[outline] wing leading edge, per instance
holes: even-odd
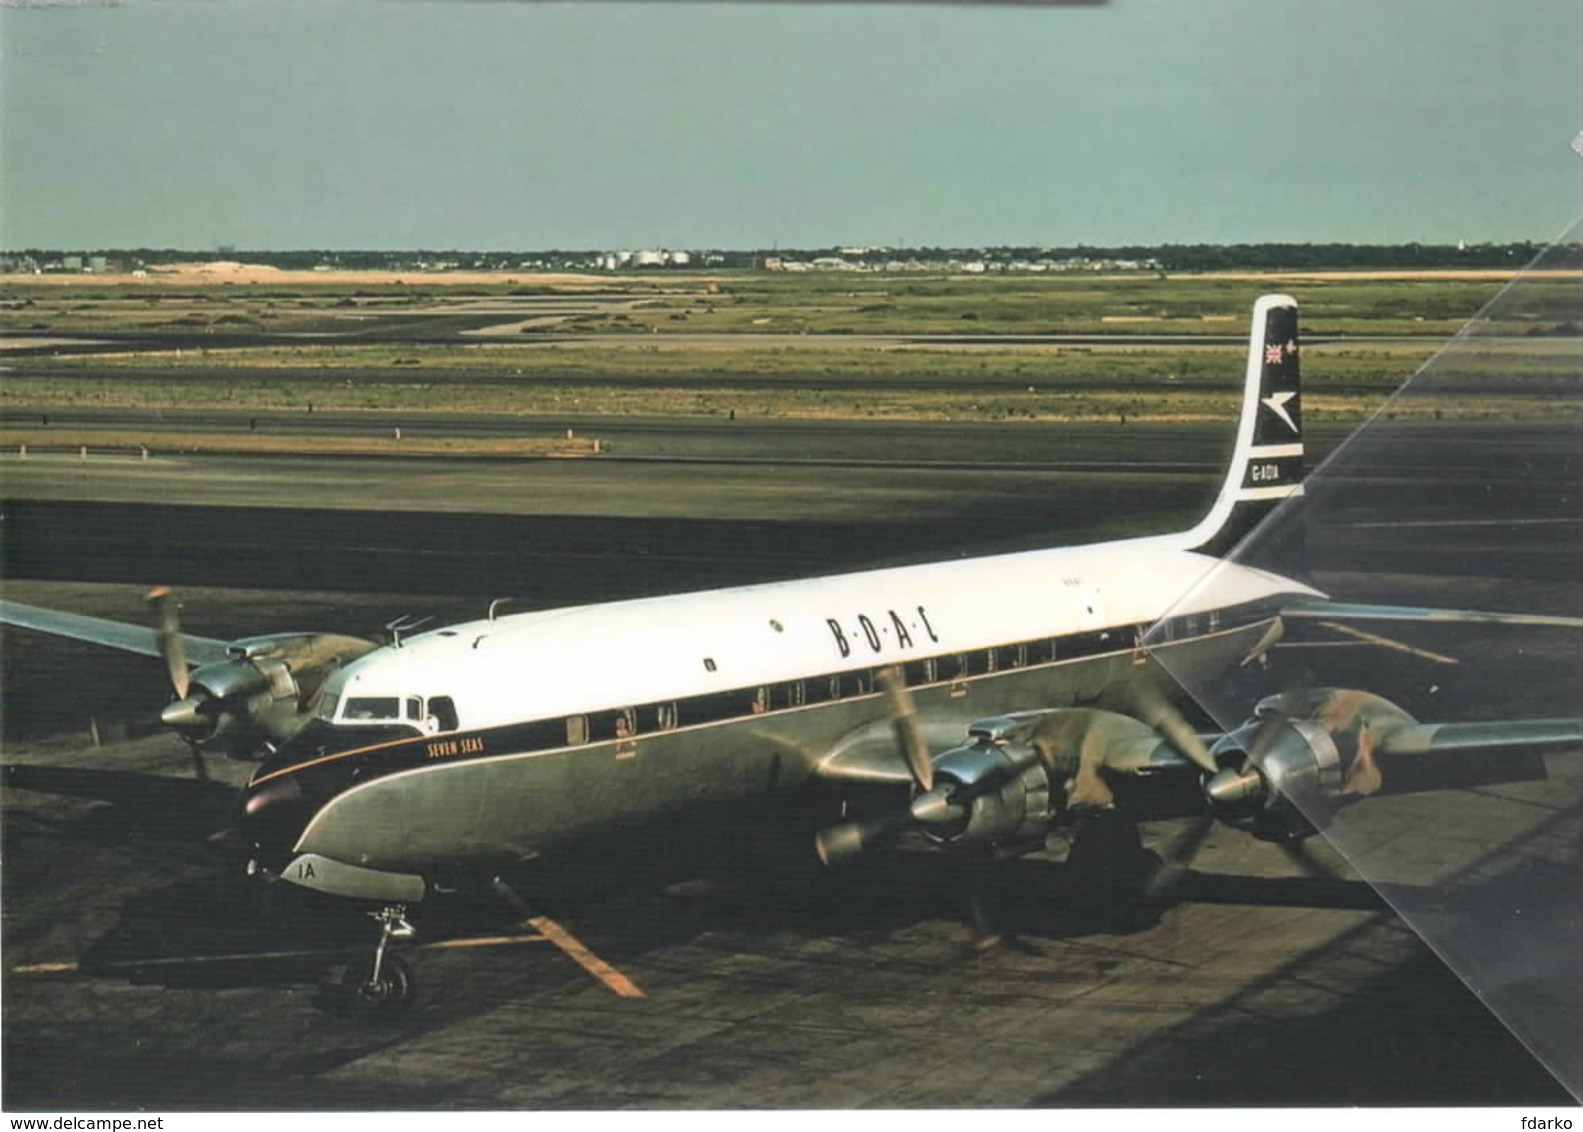
[[[151,657],[161,657],[158,635],[153,628],[84,615],[42,608],[8,600],[0,600],[0,622],[20,628],[66,637]],[[194,667],[226,660],[230,656],[228,642],[182,633],[187,663]]]
[[[1345,621],[1354,620],[1408,623],[1446,623],[1583,628],[1583,617],[1463,610],[1428,607],[1348,603],[1298,597],[1292,600],[1281,609],[1281,617],[1291,619]]]

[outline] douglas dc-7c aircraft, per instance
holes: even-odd
[[[614,836],[633,823],[809,786],[860,802],[814,836],[828,864],[909,833],[945,848],[1010,855],[1039,848],[1053,827],[1142,820],[1197,812],[1271,839],[1306,837],[1309,815],[1391,787],[1393,763],[1473,748],[1539,748],[1580,742],[1579,719],[1424,725],[1376,694],[1340,688],[1288,692],[1257,704],[1247,725],[1204,737],[1171,704],[1184,695],[1167,671],[1186,660],[1198,671],[1229,671],[1265,655],[1292,620],[1311,619],[1457,620],[1577,626],[1576,619],[1337,604],[1295,579],[1223,559],[1271,509],[1302,494],[1303,462],[1296,302],[1275,294],[1255,303],[1236,445],[1219,495],[1201,522],[1182,533],[496,617],[420,632],[398,625],[385,645],[327,634],[284,634],[225,642],[181,634],[168,598],[156,591],[158,625],[152,630],[5,602],[5,622],[164,657],[178,695],[161,717],[195,747],[265,755],[242,794],[238,828],[256,874],[383,906],[379,943],[356,988],[373,1002],[410,999],[411,972],[385,944],[411,935],[404,910],[470,873],[491,876],[502,862]]]

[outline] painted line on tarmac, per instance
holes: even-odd
[[[645,997],[645,993],[619,971],[600,958],[557,923],[547,917],[537,916],[525,921],[616,994],[625,997]]]
[[[103,970],[108,974],[155,967],[192,966],[202,964],[344,955],[365,950],[357,946],[244,953],[230,953],[213,955],[177,956],[105,964]],[[547,934],[535,933],[448,939],[414,945],[410,950],[439,950],[478,947],[508,946],[529,943],[553,942]],[[42,962],[11,967],[13,975],[32,976],[80,973],[80,965],[75,962]]]
[[[1576,517],[1553,517],[1549,518],[1462,520],[1457,519],[1404,521],[1398,522],[1369,522],[1352,524],[1354,528],[1414,528],[1539,526],[1577,526],[1583,521]]]

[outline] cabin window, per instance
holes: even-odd
[[[905,682],[908,686],[916,686],[935,682],[937,665],[933,659],[908,662],[903,667]]]
[[[399,697],[352,697],[346,700],[341,719],[351,722],[376,721],[395,721],[401,719],[401,702]]]
[[[588,740],[588,720],[586,716],[579,715],[566,717],[566,739],[567,745],[572,746],[585,744]]]
[[[1063,651],[1067,657],[1078,657],[1091,655],[1102,650],[1102,644],[1099,633],[1092,633],[1073,634],[1063,640]]]
[[[421,697],[410,696],[405,698],[405,718],[412,721],[417,721],[423,718]]]
[[[836,699],[848,698],[863,695],[872,690],[873,684],[872,675],[864,669],[831,676],[829,682],[831,698]]]
[[[630,737],[636,733],[636,714],[633,708],[625,708],[612,711],[596,713],[588,717],[588,738],[592,741],[603,741]]]
[[[688,725],[710,723],[742,716],[748,713],[748,697],[741,691],[708,694],[691,698],[679,704],[682,714],[681,723]]]

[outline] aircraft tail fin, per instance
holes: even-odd
[[[1288,499],[1301,496],[1304,467],[1300,387],[1297,304],[1289,295],[1271,294],[1260,297],[1254,304],[1243,399],[1235,447],[1221,490],[1208,514],[1183,539],[1189,548],[1218,556],[1227,555],[1270,513]],[[1286,556],[1300,556],[1301,548],[1286,547]]]

